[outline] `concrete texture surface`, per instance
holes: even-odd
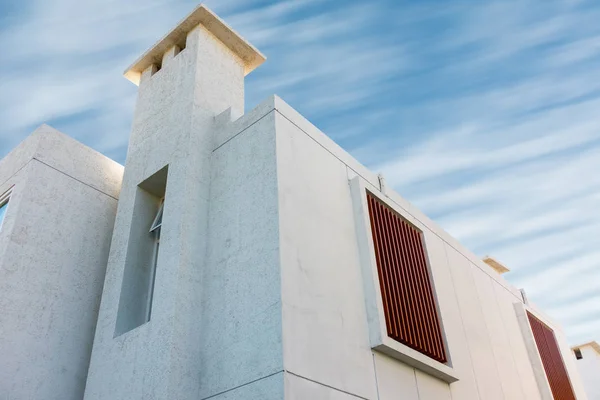
[[[277,201],[274,119],[268,116],[247,129],[242,127],[226,142],[215,147],[220,126],[216,117],[227,110],[233,115],[242,115],[244,107],[244,62],[205,27],[198,25],[187,34],[186,47],[152,75],[143,78],[140,85],[116,223],[85,399],[202,399],[214,396],[233,396],[241,388],[282,370]],[[166,164],[169,168],[151,318],[149,322],[115,338],[113,334],[133,225],[145,222],[135,217],[135,193],[139,184]]]
[[[122,172],[121,166],[70,138],[47,126],[42,126],[0,162],[0,193],[14,186],[0,234],[0,340],[0,399],[82,399],[96,324],[107,258],[116,210]]]

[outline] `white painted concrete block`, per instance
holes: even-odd
[[[122,167],[48,126],[42,126],[29,138],[0,162],[3,172],[12,170],[16,172],[0,184],[2,193],[12,186],[12,192],[0,233],[0,307],[3,311],[0,315],[0,389],[1,395],[13,399],[81,399],[83,394],[109,247],[117,205],[118,188],[122,174]]]
[[[395,359],[380,353],[374,351],[373,356],[377,378],[378,400],[421,400],[418,389],[415,369],[402,363]]]
[[[448,261],[446,245],[438,236],[428,229],[424,229],[424,240],[427,250],[440,312],[441,319],[452,366],[460,377],[459,381],[452,383],[450,387],[453,398],[480,399],[475,379],[475,371],[473,367],[469,348],[463,324],[462,317],[451,272],[451,266]]]
[[[374,398],[376,389],[372,358],[366,327],[366,317],[362,292],[362,278],[357,252],[352,203],[345,166],[286,118],[277,113],[277,174],[278,178],[283,314],[284,356],[285,369],[291,372],[344,391],[368,398]]]
[[[416,379],[418,388],[419,400],[453,400],[450,391],[449,384],[419,370],[415,370]]]
[[[481,307],[479,298],[471,270],[473,267],[469,260],[450,246],[446,245],[446,251],[456,296],[461,313],[461,317],[470,354],[478,390],[480,398],[486,400],[505,399],[498,375],[498,368],[492,348],[490,336]]]
[[[589,345],[579,347],[583,358],[579,360],[576,359],[575,363],[577,366],[588,400],[600,400],[600,382],[598,378],[600,375],[600,353],[597,348],[595,348]]]
[[[488,275],[476,267],[471,268],[486,327],[489,334],[491,344],[498,371],[497,379],[499,380],[502,387],[502,391],[505,399],[527,399],[522,390],[520,379],[518,375],[513,355],[505,325],[502,319],[494,289],[494,282]]]

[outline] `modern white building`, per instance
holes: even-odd
[[[586,343],[572,347],[578,369],[589,400],[600,400],[600,345],[595,341]]]
[[[67,400],[82,399],[84,391],[95,329],[123,172],[121,165],[47,126],[41,126],[0,162],[0,400],[56,399]]]
[[[176,400],[357,400],[550,400],[587,399],[574,359],[561,328],[528,301],[522,292],[502,279],[503,265],[492,259],[482,261],[332,141],[279,97],[273,96],[244,114],[244,78],[266,58],[204,6],[200,6],[131,66],[124,75],[139,87],[125,169],[44,126],[0,162],[0,215],[4,214],[0,243],[0,399]]]

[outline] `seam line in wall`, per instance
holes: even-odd
[[[344,164],[344,165],[366,181],[371,182],[366,178],[357,171],[350,166],[343,160],[341,159],[335,154],[311,135],[309,134],[294,122],[276,108],[274,109],[280,115],[290,122],[291,124],[295,126],[317,144],[333,156],[338,160]]]
[[[377,371],[375,359],[375,355],[373,351],[372,352],[371,350],[374,373],[376,388],[377,399],[380,400],[379,385]]]
[[[201,400],[205,400],[210,399],[223,394],[240,388],[257,382],[282,373],[286,371],[284,370],[280,370],[265,376],[256,379],[240,385],[220,392],[201,399]]]
[[[344,390],[331,386],[303,376],[299,375],[288,370],[283,371],[287,373],[294,376],[308,381],[314,383],[331,389],[348,395],[356,398],[365,400],[369,400],[368,398],[360,396]]]
[[[513,362],[514,371],[517,372],[517,361],[514,355],[515,352],[513,340],[511,340],[511,336],[507,334],[505,329],[505,338],[511,351],[510,350],[510,355]],[[493,287],[493,294],[496,305],[500,315],[500,319],[504,327],[507,327],[507,322],[506,324],[505,316],[503,311],[499,300],[497,291]],[[523,399],[525,396],[525,389],[524,389],[522,377],[517,373],[519,384],[519,388]],[[519,323],[517,319],[517,324]]]
[[[16,171],[4,181],[0,184],[0,186],[5,184],[5,183],[9,181],[23,169],[35,158],[31,158]]]
[[[413,367],[413,372],[415,384],[416,391],[417,393],[417,397],[419,400],[421,399],[421,395],[420,394],[418,382],[416,373],[416,369],[414,368]]]
[[[473,358],[470,346],[469,347],[464,320],[462,316],[462,310],[458,299],[454,277],[451,270],[449,261],[448,252],[444,246],[444,253],[446,261],[448,268],[448,272],[450,276],[450,280],[452,283],[452,290],[458,311],[459,316],[460,320],[461,331],[462,331],[470,362],[470,369],[472,373],[473,380],[477,394],[477,398],[481,400],[482,399],[474,368]]]
[[[276,108],[275,109],[280,115],[286,119],[295,126],[312,140],[345,165],[351,170],[367,182],[368,182],[375,187],[371,182],[357,171],[350,166],[311,135],[304,130]],[[465,256],[470,263],[483,272],[495,281],[501,286],[515,297],[513,293],[503,284],[497,280],[485,270],[478,265],[470,261],[470,259]],[[418,220],[418,218],[409,211],[396,202],[390,197],[384,194],[383,194],[386,198],[409,215],[414,218]],[[442,237],[436,232],[430,228],[431,233],[432,233],[449,246],[453,248],[457,251],[464,256],[462,252]]]
[[[478,289],[477,291],[477,279],[472,269],[468,272],[470,273],[473,285],[475,289],[475,294],[478,300],[477,304],[474,306],[478,306],[481,311],[483,323],[486,329],[492,356],[494,360],[494,365],[497,375],[497,376],[501,376],[499,366],[499,361],[496,356],[496,353],[494,349],[494,344],[492,340],[491,328],[488,325],[486,317],[486,313],[482,304],[480,294]],[[500,391],[502,394],[502,398],[506,398],[502,384],[502,380],[500,380],[499,385]],[[486,278],[492,280],[488,275]],[[500,312],[499,308],[497,311]],[[489,283],[493,284],[492,282]]]
[[[213,149],[212,152],[214,152],[238,136],[243,133],[255,124],[259,122],[273,111],[277,111],[273,108],[267,112],[259,118],[243,129]]]
[[[113,199],[118,201],[118,198],[115,197],[107,193],[103,192],[103,191],[88,184],[58,169],[47,163],[40,160],[35,157],[32,158],[32,159],[66,176],[88,187],[109,197]]]

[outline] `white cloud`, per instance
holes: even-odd
[[[496,255],[513,270],[506,278],[519,287],[525,287],[530,297],[541,306],[548,304],[547,313],[562,322],[571,340],[580,341],[600,337],[600,325],[591,321],[600,317],[600,256],[597,252],[600,234],[600,176],[594,171],[600,171],[600,122],[597,117],[600,104],[598,30],[576,30],[580,36],[573,35],[573,29],[589,20],[589,14],[598,15],[598,9],[580,11],[565,3],[552,3],[560,13],[539,12],[535,9],[496,2],[471,9],[458,34],[437,45],[437,51],[450,52],[455,48],[477,45],[472,58],[443,69],[455,76],[465,66],[464,73],[481,83],[481,74],[496,74],[502,78],[479,85],[465,92],[419,103],[411,107],[410,112],[438,122],[428,129],[412,126],[422,137],[415,143],[383,150],[389,143],[367,143],[361,154],[378,170],[383,172],[388,182],[427,213],[431,214],[449,232],[480,253]],[[505,77],[499,67],[512,66],[511,76]],[[532,61],[527,65],[519,65],[524,52]]]
[[[474,250],[499,256],[514,272],[507,276],[518,286],[525,286],[533,299],[562,321],[571,340],[600,338],[600,322],[582,320],[599,316],[593,300],[600,301],[600,276],[597,251],[600,232],[600,122],[597,117],[600,106],[600,7],[584,2],[550,0],[542,7],[531,1],[454,2],[445,4],[347,1],[343,7],[325,0],[265,2],[233,0],[207,2],[237,30],[265,52],[269,60],[246,80],[249,107],[276,91],[368,165],[384,171],[387,181]],[[0,34],[4,62],[0,64],[0,142],[4,154],[41,122],[54,121],[58,129],[123,162],[137,88],[121,77],[122,70],[197,4],[192,0],[135,0],[124,2],[113,0],[28,0]],[[578,307],[577,318],[569,318],[569,307]]]

